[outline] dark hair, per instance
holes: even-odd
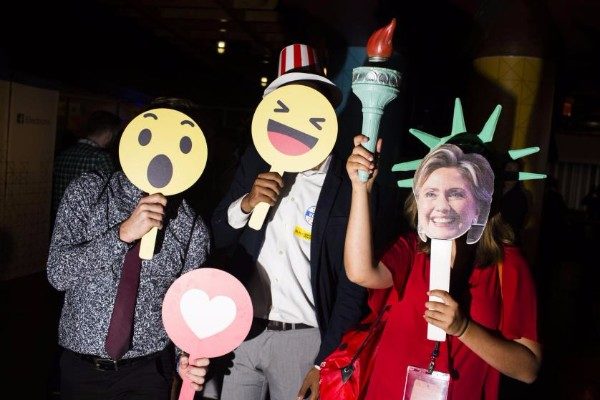
[[[108,131],[112,132],[114,137],[122,128],[122,122],[121,118],[117,115],[113,113],[103,110],[99,110],[92,113],[87,120],[85,127],[85,132],[86,136],[91,136],[101,132]]]
[[[202,113],[199,105],[190,99],[175,97],[157,97],[150,101],[143,111],[147,111],[151,109],[164,108],[172,109],[183,113],[193,119],[201,128],[207,140],[212,134],[212,130],[208,126],[210,121]]]
[[[171,97],[163,97],[155,97],[148,105],[145,110],[156,108],[168,108],[176,110],[182,112],[186,114],[194,114],[199,111],[199,107],[196,103],[191,100],[185,98]],[[189,115],[193,118],[195,115]]]
[[[502,246],[505,244],[514,244],[514,234],[511,228],[502,218],[500,213],[496,213],[489,218],[480,239],[476,244],[476,252],[475,261],[477,266],[486,266],[496,264],[502,260],[503,256],[503,251]],[[416,230],[418,222],[418,215],[417,202],[412,192],[406,199],[404,207],[404,211],[411,227]],[[430,250],[430,240],[426,242],[419,241],[419,250],[429,254]]]

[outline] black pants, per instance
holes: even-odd
[[[136,400],[169,400],[175,369],[175,358],[172,348],[169,347],[153,358],[142,360],[136,363],[119,367],[118,371],[107,371],[99,370],[90,362],[82,359],[72,352],[67,350],[63,351],[60,361],[61,375],[61,400],[115,400],[119,399]]]

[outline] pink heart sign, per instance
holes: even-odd
[[[213,268],[201,268],[184,274],[173,283],[168,290],[163,301],[162,316],[164,327],[171,340],[181,349],[190,354],[190,360],[202,357],[217,357],[228,353],[240,345],[246,337],[250,328],[253,316],[253,309],[249,294],[240,281],[230,274],[221,270]],[[184,380],[178,400],[191,400],[194,396],[194,391],[189,381]]]

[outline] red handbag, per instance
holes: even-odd
[[[396,298],[394,288],[370,290],[369,301],[371,312],[359,325],[345,333],[342,338],[341,343],[321,364],[320,381],[320,400],[355,400],[360,399],[365,395],[368,381],[374,364],[373,362],[381,334],[385,325],[389,309]]]

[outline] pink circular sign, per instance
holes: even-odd
[[[253,316],[253,309],[249,294],[240,281],[230,274],[221,270],[212,268],[200,268],[184,274],[173,283],[168,290],[163,301],[162,316],[164,327],[172,341],[180,348],[191,355],[198,357],[217,357],[225,354],[233,350],[241,344],[248,334]]]

